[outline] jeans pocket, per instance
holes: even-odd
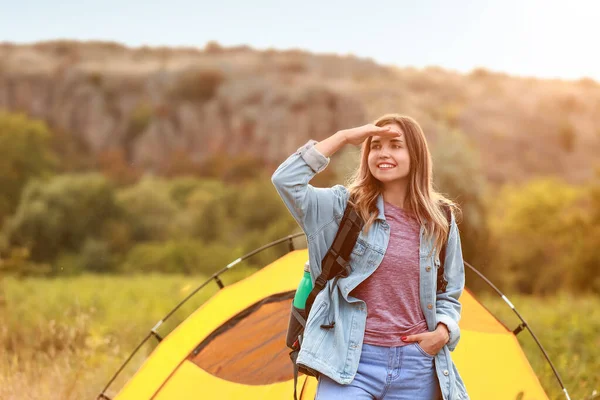
[[[414,343],[416,347],[419,351],[421,353],[425,356],[431,359],[435,358],[434,357],[434,356],[428,353],[422,348],[418,342],[414,342]]]

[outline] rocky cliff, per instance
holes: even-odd
[[[200,160],[212,153],[235,154],[247,152],[263,157],[266,161],[276,161],[310,138],[321,138],[341,128],[361,123],[365,120],[364,110],[360,102],[309,77],[299,78],[294,63],[281,61],[284,57],[277,53],[265,54],[243,49],[207,52],[177,50],[130,50],[112,44],[54,43],[31,46],[4,45],[0,49],[0,108],[18,111],[46,120],[51,127],[76,136],[94,153],[114,148],[125,148],[129,161],[147,168],[158,167],[171,153],[185,151],[195,160]]]
[[[201,161],[210,155],[252,153],[275,165],[309,138],[321,139],[339,129],[365,123],[385,112],[402,112],[416,117],[432,140],[449,129],[458,129],[464,132],[482,153],[488,178],[498,182],[541,174],[558,174],[575,181],[590,178],[596,158],[594,154],[600,149],[600,86],[587,78],[578,82],[546,81],[514,77],[478,70],[466,75],[435,68],[421,70],[380,66],[372,61],[351,56],[315,55],[300,51],[256,51],[247,47],[223,48],[212,42],[204,50],[183,48],[130,48],[114,43],[56,41],[29,45],[0,44],[0,109],[19,111],[46,120],[53,130],[74,138],[93,154],[121,148],[129,164],[157,171],[174,154],[186,154],[193,161]]]

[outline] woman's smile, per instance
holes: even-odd
[[[382,170],[389,170],[395,168],[396,165],[389,163],[380,163],[382,164],[378,164],[378,168]]]

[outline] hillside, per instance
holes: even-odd
[[[523,180],[539,175],[559,175],[572,182],[582,182],[589,178],[598,164],[597,154],[600,149],[600,84],[588,79],[572,82],[513,77],[479,69],[465,75],[437,68],[418,69],[381,66],[370,60],[351,56],[317,55],[300,51],[257,51],[247,47],[224,48],[213,42],[201,50],[184,48],[129,48],[115,43],[58,41],[26,45],[0,44],[0,110],[21,111],[46,120],[53,130],[77,142],[94,158],[111,151],[121,151],[126,162],[144,169],[161,172],[174,157],[187,156],[191,162],[199,162],[214,154],[232,155],[250,153],[274,166],[309,138],[321,139],[339,129],[365,123],[386,112],[399,112],[413,116],[421,123],[431,142],[449,129],[461,129],[480,151],[486,175],[492,183]]]

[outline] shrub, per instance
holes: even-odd
[[[127,126],[125,139],[128,144],[132,142],[142,133],[146,130],[149,125],[153,115],[153,109],[149,104],[145,103],[139,103],[135,108],[129,118],[128,126]]]
[[[133,273],[146,273],[151,272],[197,274],[204,274],[209,275],[226,266],[240,255],[241,250],[220,244],[212,244],[208,245],[198,240],[180,240],[178,241],[169,241],[162,243],[146,243],[135,246],[128,254],[122,268],[124,272]]]
[[[507,186],[495,196],[489,221],[494,246],[492,256],[492,268],[499,282],[507,288],[530,294],[545,294],[554,293],[557,289],[568,288],[572,281],[574,272],[581,264],[581,246],[588,240],[592,240],[585,216],[587,212],[581,203],[584,191],[555,179],[539,179],[519,186]]]
[[[51,133],[44,122],[30,119],[23,114],[12,114],[0,111],[0,225],[3,218],[14,212],[19,200],[22,190],[30,179],[48,177],[53,173],[58,163],[55,155],[51,148]]]
[[[136,241],[149,241],[164,240],[170,237],[172,230],[172,223],[177,212],[177,208],[175,203],[169,195],[169,186],[167,182],[161,180],[150,178],[145,178],[135,185],[121,190],[117,195],[117,201],[124,214],[124,219],[131,228],[132,239]]]
[[[219,87],[224,82],[224,76],[221,71],[213,69],[195,69],[182,72],[171,89],[169,95],[177,99],[195,102],[205,102],[214,97]]]
[[[25,188],[22,199],[14,216],[10,218],[5,227],[6,238],[9,246],[30,248],[32,261],[52,261],[61,250],[70,251],[78,251],[87,238],[100,237],[104,224],[117,216],[118,212],[112,187],[104,177],[98,174],[83,174],[81,175],[64,175],[56,177],[47,182],[34,181]]]
[[[488,235],[487,228],[483,221],[487,219],[487,212],[485,204],[487,187],[478,151],[461,131],[457,130],[441,129],[432,148],[433,173],[435,188],[460,205],[463,214],[457,216],[461,237],[463,257],[466,261],[474,265],[487,265],[485,258],[487,254],[487,241]],[[486,286],[478,279],[474,279],[470,288],[475,291]],[[467,270],[467,280],[471,279],[470,270]],[[482,273],[488,273],[483,268]]]
[[[141,178],[143,171],[140,169],[135,167],[127,160],[127,156],[124,149],[114,148],[99,152],[96,159],[97,166],[95,167],[104,175],[118,186],[122,186],[134,184],[136,182]]]

